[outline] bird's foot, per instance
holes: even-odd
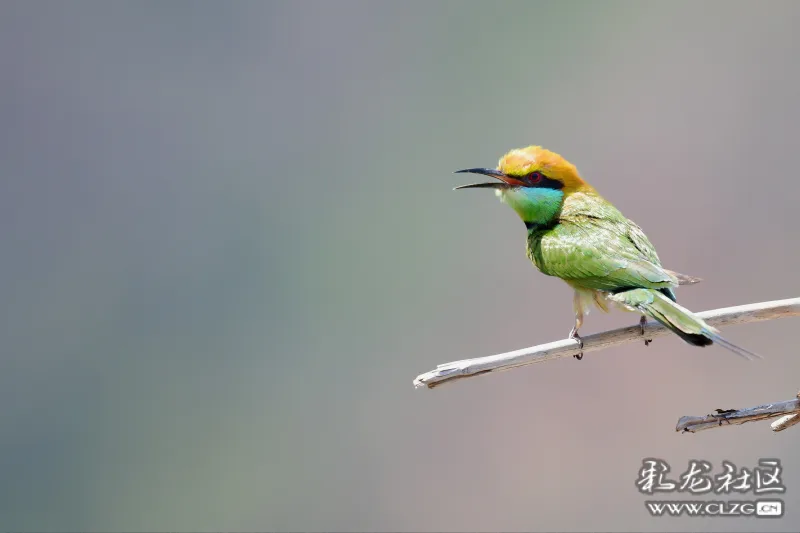
[[[572,356],[579,361],[583,359],[583,351],[584,343],[582,339],[578,333],[577,327],[573,327],[569,335],[569,339],[573,339],[578,341],[581,352],[578,354]]]
[[[645,328],[647,321],[646,317],[642,316],[639,323],[641,331],[641,335],[644,336],[645,334]],[[646,339],[644,340],[645,346],[649,346],[649,345],[652,341],[652,339]]]

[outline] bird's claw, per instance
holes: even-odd
[[[644,336],[645,334],[645,328],[647,321],[646,317],[642,316],[640,319],[639,325],[641,330],[641,335]],[[645,346],[649,346],[649,345],[652,341],[652,339],[646,339],[644,340]]]
[[[578,341],[581,352],[572,356],[579,361],[583,359],[583,352],[584,342],[580,336],[578,335],[577,328],[573,328],[570,333],[569,336],[570,339],[573,339]]]

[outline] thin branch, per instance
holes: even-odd
[[[702,417],[686,416],[680,418],[676,427],[676,431],[689,432],[693,433],[704,430],[731,425],[738,425],[750,422],[781,417],[778,421],[771,424],[772,430],[776,432],[786,429],[800,422],[800,416],[796,413],[800,413],[800,392],[797,397],[790,400],[736,410],[717,410],[716,414],[710,414]]]
[[[493,372],[503,371],[517,367],[575,355],[581,351],[576,340],[566,339],[497,355],[451,362],[439,365],[436,369],[420,375],[413,381],[416,388],[426,386],[430,388],[455,380]],[[745,323],[749,323],[800,315],[800,297],[783,300],[757,303],[702,312],[697,314],[711,325],[716,327]],[[642,342],[641,328],[637,325],[607,331],[583,337],[584,345],[582,352],[587,353],[631,342]],[[652,339],[671,334],[664,326],[654,322],[647,322],[644,339]]]

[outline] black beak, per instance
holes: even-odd
[[[468,173],[479,174],[493,177],[501,181],[498,182],[492,182],[478,183],[459,186],[454,188],[454,190],[470,188],[482,188],[505,189],[515,185],[510,182],[512,181],[516,181],[497,170],[484,168],[472,168],[457,171],[454,173]]]

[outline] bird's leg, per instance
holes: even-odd
[[[580,361],[583,357],[583,353],[582,350],[584,346],[584,342],[580,336],[579,337],[577,324],[572,329],[568,338],[577,340],[579,343],[579,347],[582,351],[578,354],[573,355],[574,358]]]
[[[579,343],[580,353],[572,356],[579,361],[583,359],[583,351],[584,343],[578,333],[578,331],[583,322],[584,314],[584,309],[581,295],[577,290],[574,293],[573,303],[575,314],[575,324],[569,334],[569,338],[577,340]]]
[[[647,319],[643,314],[640,319],[639,325],[640,325],[642,337],[643,336],[645,335],[645,328],[647,321]],[[649,346],[649,345],[652,341],[652,339],[645,339],[644,344],[645,342],[645,346]]]

